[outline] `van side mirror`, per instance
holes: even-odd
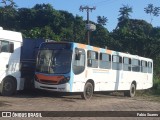
[[[0,45],[0,54],[1,52],[1,43]]]
[[[9,52],[12,53],[14,52],[14,45],[15,44],[11,43],[9,45]]]

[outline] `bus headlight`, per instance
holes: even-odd
[[[71,77],[65,77],[59,81],[59,84],[63,84],[69,82],[70,78]]]

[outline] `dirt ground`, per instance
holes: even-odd
[[[61,94],[53,92],[41,91],[33,91],[31,92],[18,92],[16,96],[8,97],[0,96],[0,111],[160,111],[160,102],[156,101],[150,97],[143,97],[137,96],[133,98],[124,97],[123,94],[109,94],[105,92],[101,93],[95,93],[92,99],[86,101],[82,99],[81,100],[81,96],[77,94],[72,95],[68,94]],[[75,117],[80,120],[83,119],[91,120],[104,119],[109,119],[109,117],[80,117]],[[149,117],[144,117],[138,118],[140,117],[129,118],[125,117],[125,119],[137,120],[138,119],[150,120],[151,118]],[[75,118],[69,117],[61,117],[63,118],[58,117],[53,119],[61,119],[61,120],[65,119],[66,120],[75,119]],[[49,120],[54,118],[52,116],[51,118],[47,117],[48,118],[38,118],[39,119],[47,119]],[[154,118],[151,119],[159,120],[160,120],[160,117],[154,117]],[[110,120],[115,120],[116,118],[111,116]],[[120,120],[124,120],[124,118],[120,117],[119,118]],[[5,118],[11,120],[14,118]],[[18,120],[23,118],[17,118],[16,118]],[[36,119],[36,118],[32,118],[32,119]]]

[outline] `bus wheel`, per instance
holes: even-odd
[[[93,85],[89,82],[88,81],[85,85],[84,90],[81,96],[83,99],[87,100],[91,99],[91,98],[93,94]]]
[[[136,92],[136,88],[135,84],[132,83],[129,91],[125,91],[124,94],[126,96],[130,97],[134,97]]]
[[[12,78],[8,77],[9,78],[5,78],[3,82],[2,91],[2,95],[5,96],[9,96],[13,95],[16,91],[16,85],[17,87],[16,83]]]

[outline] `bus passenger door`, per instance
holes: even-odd
[[[74,51],[73,59],[72,68],[73,76],[71,76],[71,81],[72,89],[71,87],[72,92],[79,92],[83,91],[83,89],[85,82],[85,57],[86,59],[85,51],[84,49],[76,48],[75,49],[75,53]]]

